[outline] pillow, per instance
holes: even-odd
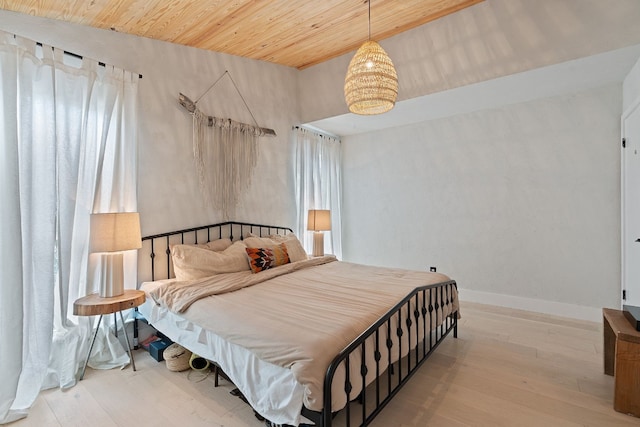
[[[251,270],[255,273],[286,264],[290,262],[286,247],[283,243],[269,248],[246,248],[246,252],[248,257]]]
[[[239,241],[233,244],[223,251],[219,252],[190,245],[173,245],[171,252],[175,275],[178,280],[189,280],[201,278],[223,273],[229,273],[243,271],[250,269],[245,250],[247,245]]]
[[[214,251],[219,251],[217,252],[223,251],[232,245],[232,241],[228,238],[224,238],[222,239],[215,240],[202,244],[183,244],[186,245],[191,246],[199,248],[206,249]],[[169,244],[170,251],[173,251],[173,246],[181,245],[176,243],[176,244]]]
[[[308,259],[308,256],[295,234],[291,233],[286,235],[272,235],[268,237],[259,237],[249,233],[243,241],[249,248],[272,248],[280,243],[284,243],[286,247],[291,262],[296,262]]]
[[[287,249],[291,262],[296,262],[308,259],[308,255],[305,250],[301,243],[295,234],[291,233],[285,235],[273,235],[269,236],[273,241],[279,243],[283,243],[286,245]]]
[[[275,241],[269,238],[257,236],[249,232],[242,241],[244,242],[247,247],[252,248],[259,248],[261,247],[270,248],[277,244]]]
[[[214,240],[201,245],[201,247],[214,251],[223,251],[228,248],[232,245],[232,241],[228,238],[221,238],[223,239]]]

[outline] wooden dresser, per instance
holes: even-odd
[[[604,334],[604,372],[608,375],[613,375],[615,379],[614,402],[614,410],[640,418],[640,332],[635,329],[624,315],[623,311],[603,308]]]

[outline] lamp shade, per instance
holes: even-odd
[[[380,114],[390,110],[395,106],[398,90],[398,80],[396,71],[391,60],[385,51],[377,42],[369,40],[360,47],[350,62],[345,79],[344,91],[346,102],[350,111],[356,114],[367,115]]]
[[[331,223],[330,210],[308,210],[308,224],[307,229],[314,231],[326,231],[331,230]]]
[[[139,214],[136,212],[127,212],[125,213],[105,213],[91,214],[90,221],[90,252],[115,252],[142,248]]]

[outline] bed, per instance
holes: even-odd
[[[456,338],[459,309],[456,283],[443,274],[359,265],[336,260],[333,256],[307,257],[290,228],[237,222],[226,222],[144,237],[139,257],[139,281],[148,298],[139,310],[146,320],[164,335],[221,368],[256,412],[271,425],[359,426],[369,424],[450,332]],[[233,268],[241,250],[249,269]]]

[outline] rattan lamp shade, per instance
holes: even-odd
[[[389,111],[394,107],[398,91],[398,84],[397,73],[391,60],[382,47],[376,42],[371,40],[364,43],[357,51],[350,63],[345,80],[344,92],[346,102],[350,111],[355,114],[368,115],[380,114]]]

